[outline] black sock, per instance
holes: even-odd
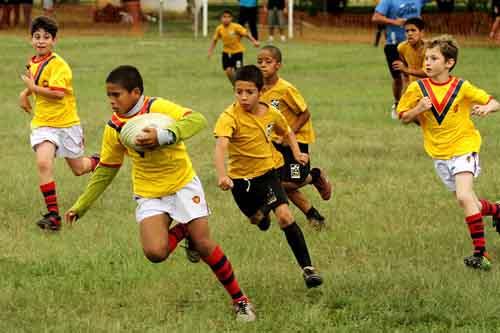
[[[287,240],[291,249],[294,254],[299,265],[303,268],[307,266],[312,266],[311,261],[305,239],[301,230],[299,226],[294,222],[293,223],[282,229],[285,234]]]
[[[321,171],[317,168],[313,168],[310,170],[311,180],[312,178],[311,183],[314,183],[319,179]]]
[[[318,220],[324,220],[324,218],[319,212],[319,211],[312,206],[309,211],[305,214],[307,219],[314,218]]]

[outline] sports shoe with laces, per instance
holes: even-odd
[[[315,209],[311,211],[313,212],[307,214],[306,216],[310,226],[311,226],[316,229],[321,229],[326,226],[325,222],[325,218]]]
[[[313,172],[318,173],[319,176],[317,178],[312,184],[317,190],[323,200],[328,200],[331,198],[332,190],[332,185],[328,179],[325,173],[322,169],[318,168],[314,168],[310,170]],[[318,171],[313,171],[316,170]]]
[[[233,304],[234,311],[236,315],[236,319],[237,321],[246,322],[251,322],[256,320],[256,315],[253,306],[248,299],[244,299]]]
[[[492,265],[489,259],[486,255],[476,256],[477,255],[473,255],[468,257],[464,258],[464,264],[469,267],[476,269],[485,270],[490,270],[492,266]]]
[[[391,107],[391,117],[394,121],[395,120],[399,119],[399,116],[397,112],[397,103],[394,103]]]
[[[315,268],[311,266],[308,266],[303,268],[303,277],[306,284],[307,288],[312,288],[320,286],[323,282],[323,280],[321,276],[316,272]]]
[[[46,214],[45,214],[41,220],[37,221],[37,225],[42,229],[45,229],[55,231],[59,230],[61,227],[61,217],[55,212],[51,211]]]
[[[194,247],[194,244],[190,237],[186,237],[185,239],[185,243],[184,248],[185,248],[186,256],[189,261],[193,263],[197,263],[200,262],[201,258],[199,251]]]

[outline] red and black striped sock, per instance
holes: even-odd
[[[217,278],[222,284],[231,297],[234,303],[248,299],[243,293],[234,274],[231,263],[227,258],[221,248],[217,245],[213,252],[207,257],[202,257],[203,261],[209,266],[215,274]]]
[[[482,256],[486,251],[485,245],[484,230],[484,224],[482,220],[481,212],[473,215],[467,216],[465,220],[469,230],[472,240],[474,248],[474,256]]]
[[[177,224],[173,227],[169,229],[168,234],[168,249],[170,255],[175,249],[180,241],[182,241],[186,236],[187,232],[187,228],[185,224],[184,224],[178,223],[180,224]]]
[[[49,212],[54,212],[58,214],[59,214],[58,204],[57,203],[56,186],[54,181],[48,183],[40,185],[40,189],[44,197],[45,203]]]
[[[485,199],[481,199],[480,202],[482,207],[481,210],[481,215],[484,216],[496,216],[499,212],[498,205],[495,203],[493,203]]]

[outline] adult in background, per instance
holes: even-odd
[[[402,94],[403,82],[401,72],[392,68],[392,63],[400,58],[397,49],[398,44],[402,42],[406,39],[404,27],[405,20],[412,17],[420,17],[422,8],[425,4],[426,0],[381,0],[376,7],[372,19],[373,23],[386,26],[385,34],[386,40],[384,51],[389,69],[393,79],[392,86],[394,101],[391,114],[395,115],[398,102]]]
[[[278,28],[280,36],[281,42],[286,40],[284,33],[285,19],[284,15],[287,13],[287,9],[288,5],[287,0],[264,0],[264,9],[267,15],[267,19],[269,30],[269,41],[272,42],[274,38],[273,37],[274,32],[275,28]]]
[[[494,21],[493,22],[489,36],[492,40],[495,40],[500,41],[499,30],[500,32],[500,0],[492,0],[492,16]]]
[[[239,0],[240,5],[240,9],[238,23],[243,26],[247,23],[252,36],[257,40],[259,39],[258,36],[257,24],[258,12],[257,0]]]

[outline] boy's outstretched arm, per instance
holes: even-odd
[[[105,190],[112,181],[120,169],[118,168],[107,167],[99,165],[90,178],[85,190],[69,210],[64,215],[66,222],[70,223],[82,217],[94,202]]]
[[[227,151],[229,142],[229,138],[225,137],[217,137],[214,158],[215,165],[218,181],[217,179],[217,184],[221,189],[225,191],[231,189],[234,185],[232,180],[227,175],[225,165],[225,158]]]
[[[210,58],[213,54],[213,52],[216,46],[217,40],[218,39],[212,39],[210,46],[208,50],[208,58]]]
[[[252,43],[255,47],[259,47],[260,46],[260,42],[255,39],[251,34],[249,31],[248,34],[246,36]]]
[[[476,115],[482,117],[492,112],[495,112],[500,110],[500,104],[497,100],[492,98],[487,104],[483,105],[474,105],[472,108],[472,115]]]

